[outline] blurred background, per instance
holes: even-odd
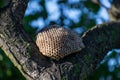
[[[107,11],[111,6],[111,4],[112,0],[98,0],[100,1],[98,4],[97,0],[29,0],[28,6],[25,13],[23,21],[24,27],[24,28],[31,36],[33,40],[35,40],[35,36],[37,32],[46,26],[54,24],[57,24],[64,27],[69,28],[70,28],[76,32],[81,36],[83,33],[84,32],[88,30],[92,27],[93,27],[97,24],[101,24],[105,22],[109,22],[109,16],[107,12]],[[101,62],[98,67],[95,73],[94,72],[94,76],[91,76],[89,80],[119,80],[120,78],[120,49],[112,49],[112,50],[107,53],[107,54]],[[0,48],[0,80],[25,80],[25,79],[19,71],[6,56],[2,50]],[[5,3],[0,2],[0,7]]]

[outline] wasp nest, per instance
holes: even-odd
[[[41,32],[39,32],[37,36],[36,43],[40,51],[41,53],[42,51],[42,54],[48,57],[50,57],[54,59],[58,60],[68,55],[79,51],[83,48],[84,48],[84,45],[80,37],[74,32],[72,30],[61,27],[56,26],[58,25],[54,25],[49,27],[44,28]]]

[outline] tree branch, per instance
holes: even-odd
[[[112,3],[112,7],[108,10],[110,17],[111,21],[120,21],[120,0],[113,0]]]
[[[114,48],[120,48],[120,42],[119,44],[120,36],[120,23],[118,22],[113,22],[107,23],[100,25],[98,25],[95,27],[86,32],[82,37],[83,41],[84,41],[85,47],[82,51],[79,52],[66,57],[65,58],[60,60],[61,61],[55,61],[45,57],[40,53],[36,45],[29,35],[24,31],[23,26],[21,23],[23,18],[26,7],[28,1],[26,0],[12,0],[9,7],[3,12],[0,13],[0,46],[4,51],[5,53],[11,60],[15,65],[28,80],[62,80],[60,79],[75,80],[80,79],[82,80],[87,79],[88,76],[92,73],[108,51]]]

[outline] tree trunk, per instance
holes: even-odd
[[[24,14],[28,1],[29,0],[11,0],[10,2],[4,10],[0,10],[0,48],[2,48],[7,56],[9,57],[14,64],[20,71],[25,77],[26,79],[31,80],[78,80],[78,79],[82,80],[86,80],[95,70],[100,62],[104,57],[108,51],[114,48],[120,48],[120,41],[119,43],[120,37],[120,22],[112,22],[106,23],[99,25],[97,25],[88,31],[83,34],[82,38],[85,45],[85,48],[81,51],[75,54],[70,55],[58,61],[52,60],[43,56],[39,51],[34,41],[32,41],[31,37],[24,31],[22,21]],[[120,0],[116,0],[114,1],[118,1]],[[119,15],[119,11],[118,14],[116,15]],[[109,11],[112,12],[112,11],[113,10]],[[120,7],[119,8],[116,9],[119,9]]]

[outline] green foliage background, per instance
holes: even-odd
[[[20,80],[25,80],[25,79],[19,71],[12,63],[5,54],[2,50],[1,48],[0,50],[0,80],[17,80],[15,79]]]
[[[39,19],[37,18],[42,18],[44,20],[45,26],[53,24],[57,24],[63,26],[69,26],[69,28],[74,29],[78,28],[83,27],[84,31],[88,30],[89,29],[95,25],[96,25],[96,18],[94,17],[91,18],[89,15],[91,12],[93,15],[93,16],[97,15],[98,12],[100,8],[100,6],[94,3],[90,0],[81,0],[80,3],[69,3],[68,0],[58,0],[57,4],[59,5],[60,12],[60,16],[58,20],[48,20],[49,13],[47,12],[45,4],[46,3],[45,0],[36,0],[42,8],[42,10],[41,11],[33,12],[32,14],[26,15],[25,16],[23,20],[25,30],[30,34],[34,41],[35,39],[35,37],[37,28],[32,28],[35,27],[30,24],[33,21]],[[93,76],[90,77],[90,80],[119,80],[120,78],[120,64],[118,59],[119,55],[114,50],[110,55],[104,58],[104,62],[100,64]],[[12,63],[7,57],[1,49],[0,50],[0,80],[25,80],[25,79],[19,71]],[[77,22],[75,22],[67,16],[65,14],[63,10],[64,10],[64,8],[63,6],[67,7],[68,9],[72,9],[81,10],[82,14],[79,17],[80,20]],[[112,71],[113,72],[109,71],[109,68],[108,63],[111,58],[114,58],[115,62],[116,60],[116,65],[112,65],[114,66],[114,70]],[[0,8],[2,8],[3,7],[5,3],[4,2],[0,2]],[[63,21],[68,20],[70,24],[67,24]],[[85,8],[87,11],[86,13],[84,10]],[[0,0],[3,1],[5,0]],[[32,1],[34,0],[29,0]],[[50,23],[45,23],[48,22]]]

